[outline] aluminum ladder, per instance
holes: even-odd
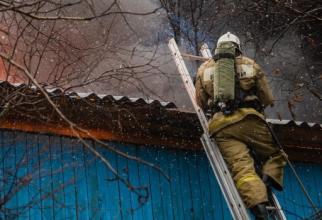
[[[228,206],[232,216],[234,220],[252,220],[235,186],[234,182],[232,178],[225,162],[214,140],[209,136],[208,129],[208,121],[204,113],[201,108],[197,105],[195,95],[195,88],[189,73],[179,49],[173,37],[168,44],[175,62],[191,101],[196,112],[204,132],[201,137],[201,141],[207,156],[215,175],[226,202]],[[276,212],[274,216],[276,220],[286,220],[285,216],[274,194],[272,195],[274,206],[270,208]],[[208,58],[212,57],[211,53],[206,44],[204,44],[201,52],[204,57]]]

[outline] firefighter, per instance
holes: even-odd
[[[281,192],[283,185],[283,169],[286,163],[285,157],[274,144],[272,137],[268,129],[263,112],[265,107],[269,105],[273,106],[273,96],[264,73],[258,64],[253,60],[242,55],[240,44],[238,37],[228,32],[219,38],[217,44],[217,49],[224,43],[231,42],[235,46],[233,60],[235,81],[234,84],[234,100],[229,103],[220,103],[215,99],[214,90],[216,90],[216,83],[213,74],[217,71],[209,71],[207,70],[222,68],[221,58],[226,59],[230,58],[229,54],[215,55],[214,58],[202,64],[198,70],[196,81],[196,97],[198,105],[206,112],[210,113],[211,117],[209,121],[209,133],[215,140],[230,170],[237,188],[245,204],[252,212],[258,220],[262,220],[268,219],[268,213],[266,209],[268,198],[267,187],[273,187]],[[259,167],[255,166],[254,160],[261,163]],[[226,77],[219,77],[222,81]],[[225,85],[224,81],[221,85]]]

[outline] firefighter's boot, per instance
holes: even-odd
[[[269,176],[265,174],[263,174],[262,179],[262,180],[266,186],[266,187],[271,188],[273,187],[274,188],[279,191],[282,191],[283,189],[274,179]]]
[[[251,208],[252,215],[253,214],[255,216],[255,220],[269,220],[269,217],[268,212],[266,208],[266,204],[265,203],[261,203]]]

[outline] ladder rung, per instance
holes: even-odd
[[[266,209],[269,210],[277,210],[277,208],[273,206],[266,206]]]

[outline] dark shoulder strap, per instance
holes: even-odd
[[[230,53],[217,53],[219,54],[215,54],[213,58],[215,61],[216,61],[223,58],[234,59],[235,59],[235,55],[234,55]]]

